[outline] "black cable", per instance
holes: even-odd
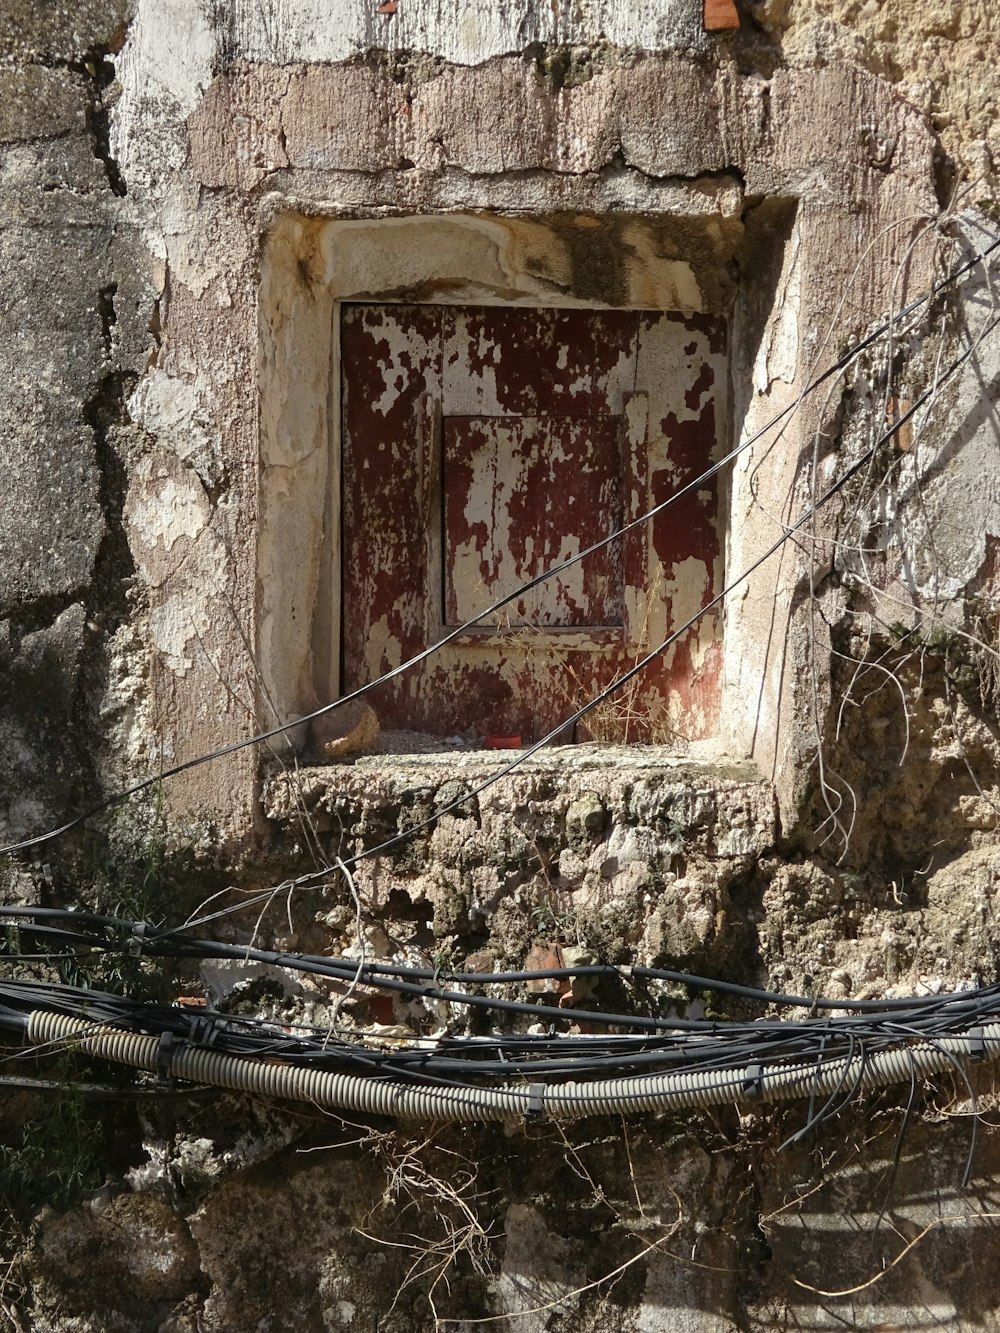
[[[341,707],[417,665],[480,622],[546,581],[600,550],[638,526],[651,521],[684,496],[703,485],[776,426],[807,397],[908,316],[982,263],[1000,247],[1000,237],[879,325],[807,385],[795,399],[773,416],[766,424],[702,473],[656,506],[579,553],[543,571],[403,663],[348,694],[301,717],[178,764],[126,787],[63,824],[36,836],[0,847],[0,854],[11,854],[41,845],[67,833],[93,817],[152,786],[201,765],[263,743]],[[908,419],[906,415],[896,423],[896,430]]]
[[[958,991],[918,998],[910,997],[875,1000],[837,999],[786,994],[675,970],[638,965],[623,967],[610,964],[490,973],[465,973],[381,961],[359,962],[352,959],[259,949],[182,935],[175,929],[156,929],[145,923],[102,917],[75,910],[18,906],[0,907],[0,920],[71,919],[80,925],[114,923],[115,935],[111,939],[83,931],[53,930],[59,940],[104,953],[134,952],[135,956],[242,961],[319,975],[369,988],[446,1001],[452,993],[435,984],[441,981],[453,986],[516,985],[542,980],[562,981],[575,977],[621,981],[633,976],[701,991],[705,990],[754,1004],[819,1011],[829,1010],[880,1017],[906,1035],[905,1021],[914,1013],[930,1017],[960,1012],[962,1023],[971,1022],[991,999],[1000,1007],[1000,983],[973,991]],[[712,1020],[656,1020],[678,1030],[715,1031],[717,1025]],[[568,1011],[535,1005],[530,1012],[564,1015]],[[462,1000],[489,1005],[489,997],[461,995]],[[42,933],[46,926],[21,925],[20,932]],[[67,988],[50,984],[53,994],[63,994]],[[585,1011],[588,1018],[601,1017],[596,1012]],[[96,992],[90,993],[95,1003],[102,997]],[[813,1020],[811,1027],[815,1031],[821,1024]]]
[[[704,1024],[712,1032],[696,1039],[675,1030],[661,1037],[591,1038],[489,1038],[484,1045],[500,1054],[501,1059],[482,1059],[482,1040],[447,1039],[428,1049],[406,1047],[392,1053],[330,1040],[329,1033],[283,1032],[276,1022],[231,1017],[207,1011],[150,1006],[82,988],[31,982],[0,983],[0,997],[24,1009],[46,1008],[94,1023],[163,1034],[198,1045],[207,1043],[224,1054],[241,1058],[262,1058],[326,1069],[358,1069],[377,1077],[391,1077],[467,1090],[487,1082],[510,1083],[511,1077],[584,1080],[601,1077],[610,1069],[620,1077],[665,1070],[735,1075],[757,1064],[776,1069],[790,1060],[797,1067],[811,1060],[818,1070],[837,1057],[846,1061],[841,1078],[818,1110],[813,1103],[801,1134],[836,1112],[854,1096],[862,1082],[868,1057],[880,1051],[934,1039],[928,1029],[962,1031],[973,1011],[981,1021],[1000,1012],[1000,997],[994,988],[989,1005],[982,994],[963,993],[949,1005],[950,1019],[945,1024],[938,996],[915,1007],[915,1017],[903,1025],[895,1014],[792,1023]],[[22,1033],[23,1016],[0,1003],[0,1025]],[[930,1025],[920,1018],[919,1009],[926,1010]],[[515,1059],[519,1051],[530,1058]]]
[[[389,852],[436,823],[441,816],[461,808],[524,763],[568,728],[575,725],[643,671],[676,642],[705,615],[744,582],[802,528],[870,462],[882,445],[892,438],[969,358],[975,349],[1000,323],[999,315],[987,327],[973,345],[952,362],[948,368],[846,471],[838,480],[747,568],[646,655],[594,697],[561,721],[550,731],[488,777],[430,815],[378,844],[352,856],[338,859],[336,864],[288,880],[279,888],[289,891],[321,880],[340,870],[348,872],[363,860]],[[246,900],[241,906],[246,908],[271,899],[276,891],[273,887]],[[202,924],[228,914],[231,908],[198,919]]]
[[[800,1054],[821,1041],[830,1056],[847,1041],[862,1040],[877,1049],[911,1039],[932,1040],[938,1035],[962,1030],[1000,1011],[1000,994],[996,987],[978,993],[958,992],[946,1006],[939,996],[912,1003],[908,1014],[889,1013],[802,1022],[765,1020],[749,1024],[664,1020],[665,1038],[609,1038],[600,1044],[598,1059],[593,1040],[580,1039],[570,1048],[563,1037],[549,1047],[562,1058],[578,1048],[592,1070],[617,1062],[645,1065],[662,1061],[669,1047],[669,1061],[680,1058],[708,1069],[758,1059]],[[19,981],[0,984],[0,997],[22,1009],[41,1007],[99,1022],[132,1025],[180,1036],[207,1023],[226,1049],[241,1054],[271,1053],[314,1060],[331,1056],[329,1033],[317,1041],[281,1031],[278,1023],[235,1018],[210,1012],[151,1006],[78,987]],[[449,1073],[457,1066],[403,1050],[395,1063],[401,1065],[418,1062]],[[554,1021],[567,1015],[567,1011],[526,1004],[516,1011],[536,1017],[546,1013]],[[477,1042],[470,1048],[480,1072],[509,1073],[514,1046],[507,1040],[510,1051],[503,1068],[483,1069]],[[588,1011],[590,1021],[619,1019],[633,1027],[643,1023],[630,1015],[615,1016]],[[510,1006],[478,997],[485,1006],[510,1012]],[[451,998],[444,992],[435,992],[429,998]],[[701,1034],[698,1041],[691,1040],[691,1032]],[[464,1061],[470,1049],[467,1045],[461,1053]],[[525,1037],[515,1040],[524,1049]],[[506,1043],[497,1038],[497,1049]]]

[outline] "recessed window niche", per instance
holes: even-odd
[[[284,721],[359,687],[440,640],[527,580],[641,516],[700,474],[729,447],[727,307],[733,293],[724,276],[705,276],[685,255],[698,228],[691,222],[576,216],[530,220],[480,216],[415,217],[357,221],[282,214],[265,238],[261,291],[261,505],[258,537],[262,722]],[[369,698],[384,729],[442,735],[539,737],[631,667],[723,587],[727,493],[713,477],[658,516],[469,629]],[[722,615],[712,610],[637,680],[577,729],[576,739],[667,743],[676,748],[718,734],[722,663]]]

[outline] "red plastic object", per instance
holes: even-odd
[[[703,27],[705,31],[719,31],[734,30],[740,27],[739,15],[733,0],[704,0],[703,9]]]
[[[510,736],[502,736],[494,735],[483,737],[483,744],[484,748],[490,750],[495,750],[518,749],[522,748],[522,738],[520,735]]]

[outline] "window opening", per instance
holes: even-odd
[[[342,425],[342,689],[349,692],[433,643],[493,600],[647,510],[703,471],[722,447],[726,328],[720,318],[653,311],[346,303],[341,309]],[[516,735],[529,742],[621,674],[721,586],[722,554],[718,492],[713,478],[666,513],[512,604],[501,621],[465,632],[419,667],[373,692],[372,701],[383,728],[468,737]],[[639,742],[698,740],[717,730],[721,624],[710,614],[601,715],[591,716],[577,739]]]

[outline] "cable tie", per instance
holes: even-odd
[[[759,1100],[762,1095],[762,1066],[758,1063],[747,1066],[742,1085],[743,1091],[749,1100]]]
[[[187,1039],[192,1043],[207,1048],[214,1046],[220,1033],[220,1025],[217,1019],[213,1017],[202,1016],[193,1020]]]
[[[160,1033],[155,1057],[157,1077],[163,1083],[171,1082],[171,1067],[174,1044],[174,1034],[168,1030]]]
[[[546,1085],[542,1083],[535,1083],[528,1086],[527,1091],[527,1102],[526,1115],[530,1117],[537,1117],[542,1115],[544,1111],[544,1096],[546,1089]]]
[[[984,1030],[981,1025],[969,1030],[966,1035],[968,1044],[968,1058],[975,1063],[985,1059],[986,1053]]]
[[[132,928],[131,935],[127,942],[127,953],[132,957],[137,957],[141,956],[147,928],[147,923],[133,923]]]

